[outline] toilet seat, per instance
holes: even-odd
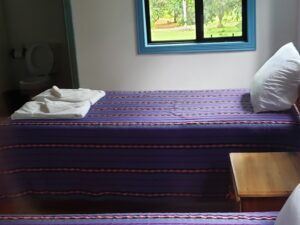
[[[54,57],[53,52],[49,44],[45,43],[37,43],[30,46],[26,53],[26,62],[29,72],[34,75],[47,75],[51,73],[53,67],[54,61]]]

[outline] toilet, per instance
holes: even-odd
[[[26,65],[28,72],[28,76],[24,79],[19,82],[19,86],[22,93],[31,97],[48,88],[52,85],[51,74],[53,69],[54,63],[54,56],[53,51],[51,47],[48,43],[43,43],[35,43],[29,46],[27,49],[25,57]]]

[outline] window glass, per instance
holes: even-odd
[[[223,37],[221,38],[232,37],[243,37],[243,27],[242,4],[242,0],[203,0],[204,12],[204,38],[218,38]]]
[[[167,41],[190,40],[196,40],[195,15],[195,0],[149,0],[150,17],[151,37],[151,42]]]

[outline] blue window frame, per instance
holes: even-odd
[[[256,50],[256,4],[255,0],[243,0],[243,6],[244,14],[243,14],[246,18],[243,19],[243,33],[244,33],[242,38],[226,38],[228,39],[220,38],[221,39],[215,38],[211,39],[199,38],[197,36],[196,40],[184,41],[155,41],[151,40],[150,28],[149,7],[149,0],[136,0],[136,13],[138,46],[138,50],[139,54],[149,54],[182,53],[209,52],[243,51],[252,51]],[[195,0],[196,4],[198,2],[202,2],[202,0]],[[201,35],[201,30],[200,32],[196,31]]]

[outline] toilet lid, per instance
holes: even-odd
[[[46,75],[50,74],[51,71],[54,63],[54,59],[53,52],[49,45],[45,43],[38,43],[34,44],[30,47],[29,48],[26,53],[26,62],[30,73],[36,75]]]

